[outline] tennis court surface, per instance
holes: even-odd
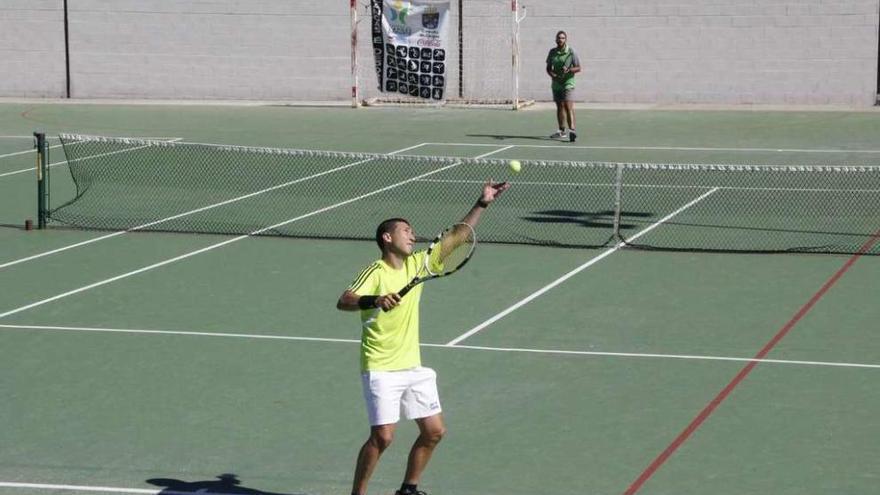
[[[552,141],[553,110],[537,108],[519,112],[490,110],[13,104],[0,104],[0,394],[0,494],[174,493],[348,494],[357,450],[368,433],[358,374],[359,319],[335,309],[335,300],[361,268],[375,259],[374,218],[409,217],[423,239],[465,214],[485,179],[510,180],[512,186],[477,226],[477,253],[462,272],[426,285],[421,307],[423,363],[437,370],[448,432],[419,485],[431,494],[780,494],[877,493],[880,355],[877,295],[880,277],[880,128],[876,112],[643,111],[580,109],[577,144]],[[378,466],[369,493],[394,493],[417,428],[406,422]],[[50,228],[25,231],[24,219],[36,220],[37,194],[33,134],[37,129],[48,136]],[[511,158],[524,163],[519,175],[507,169]]]

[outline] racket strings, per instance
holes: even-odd
[[[456,270],[469,258],[474,246],[474,238],[472,230],[468,230],[464,235],[452,236],[446,236],[441,242],[447,244],[447,249],[438,249],[436,257],[433,261],[436,264],[442,265],[439,272],[446,273],[450,273]],[[449,250],[448,248],[453,243],[458,245]],[[436,265],[430,268],[436,268]]]

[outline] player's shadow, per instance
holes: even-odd
[[[556,139],[546,136],[522,135],[512,135],[490,134],[467,134],[466,137],[473,137],[488,138],[497,140],[516,139],[536,140],[545,141],[560,141]]]
[[[544,210],[535,212],[532,216],[523,217],[523,219],[531,222],[540,223],[573,224],[588,228],[613,228],[614,212],[610,210],[603,210],[591,212],[585,211],[563,210]],[[653,213],[643,212],[621,212],[621,217],[620,230],[630,230],[637,227],[635,224],[624,222],[629,218],[648,218],[653,216]]]
[[[153,478],[145,481],[150,484],[163,489],[156,495],[181,495],[192,494],[215,495],[306,495],[304,494],[269,492],[242,486],[237,474],[225,473],[217,476],[217,480],[189,481],[161,478]]]

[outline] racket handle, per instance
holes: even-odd
[[[410,283],[402,289],[397,293],[400,298],[404,297],[416,284]],[[384,310],[383,308],[383,311],[390,311],[388,310]]]
[[[401,298],[405,296],[415,285],[413,284],[408,284],[408,285],[398,292],[398,294]]]

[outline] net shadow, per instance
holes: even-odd
[[[487,138],[496,140],[517,139],[535,140],[544,141],[560,141],[556,139],[546,136],[522,135],[487,134],[466,134],[467,137]]]
[[[569,210],[545,210],[536,212],[531,216],[520,217],[527,222],[576,225],[587,228],[606,229],[613,228],[614,211],[609,210],[604,210],[593,212]],[[634,218],[651,218],[655,214],[646,212],[621,212],[621,218],[633,217]],[[632,230],[638,226],[631,223],[620,223],[620,230]]]

